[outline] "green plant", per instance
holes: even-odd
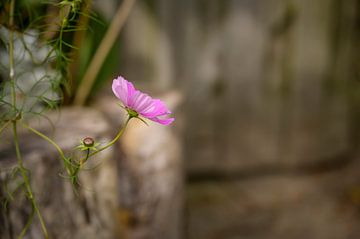
[[[13,198],[14,192],[22,189],[32,209],[28,219],[19,235],[21,239],[30,227],[35,216],[39,219],[44,236],[48,239],[48,232],[43,218],[30,183],[30,172],[24,165],[21,152],[21,146],[19,142],[18,127],[24,127],[47,141],[57,149],[61,158],[68,177],[74,186],[78,185],[78,174],[82,166],[93,152],[98,150],[94,146],[85,148],[87,152],[83,159],[74,159],[66,155],[54,141],[28,124],[28,119],[34,116],[45,116],[47,110],[57,108],[62,101],[64,93],[69,92],[68,71],[68,66],[71,60],[70,52],[75,48],[68,39],[72,33],[83,30],[76,23],[76,19],[83,15],[81,11],[82,0],[63,0],[59,2],[47,1],[6,0],[0,3],[0,40],[1,55],[0,62],[0,135],[6,129],[11,129],[13,143],[15,148],[17,163],[12,169],[10,181],[16,182],[16,187],[9,187],[5,185],[7,195],[3,198],[3,209],[7,210],[7,204]]]

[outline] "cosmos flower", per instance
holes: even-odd
[[[132,83],[127,81],[122,77],[120,76],[113,80],[112,89],[116,97],[120,99],[128,113],[130,117],[134,117],[139,118],[139,116],[143,117],[163,125],[167,125],[171,124],[174,120],[174,118],[166,118],[171,113],[166,106],[161,100],[152,98],[148,95],[140,91],[135,89]]]

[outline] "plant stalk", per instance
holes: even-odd
[[[32,207],[34,211],[37,215],[39,219],[44,236],[46,239],[48,238],[48,234],[43,217],[42,216],[35,200],[33,192],[31,187],[29,178],[27,174],[27,169],[24,167],[22,158],[20,148],[17,129],[17,120],[16,118],[12,120],[13,140],[15,145],[16,157],[18,161],[18,165],[21,175],[23,179],[28,198],[31,202]],[[10,4],[9,25],[10,29],[9,38],[9,77],[11,88],[11,99],[14,112],[14,118],[17,114],[16,97],[16,89],[14,61],[14,18],[15,4],[15,0],[11,0]],[[28,220],[25,226],[20,235],[20,239],[24,235],[32,222],[33,216],[31,215]]]

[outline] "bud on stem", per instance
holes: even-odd
[[[93,147],[95,142],[93,138],[89,137],[87,137],[83,139],[83,144],[87,147]]]

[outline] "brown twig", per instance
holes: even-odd
[[[74,105],[83,105],[85,102],[91,90],[96,78],[102,65],[113,45],[125,22],[128,17],[131,10],[136,0],[124,0],[120,7],[118,9],[113,19],[109,28],[106,33],[97,50],[89,65],[79,86],[76,93],[74,101]]]

